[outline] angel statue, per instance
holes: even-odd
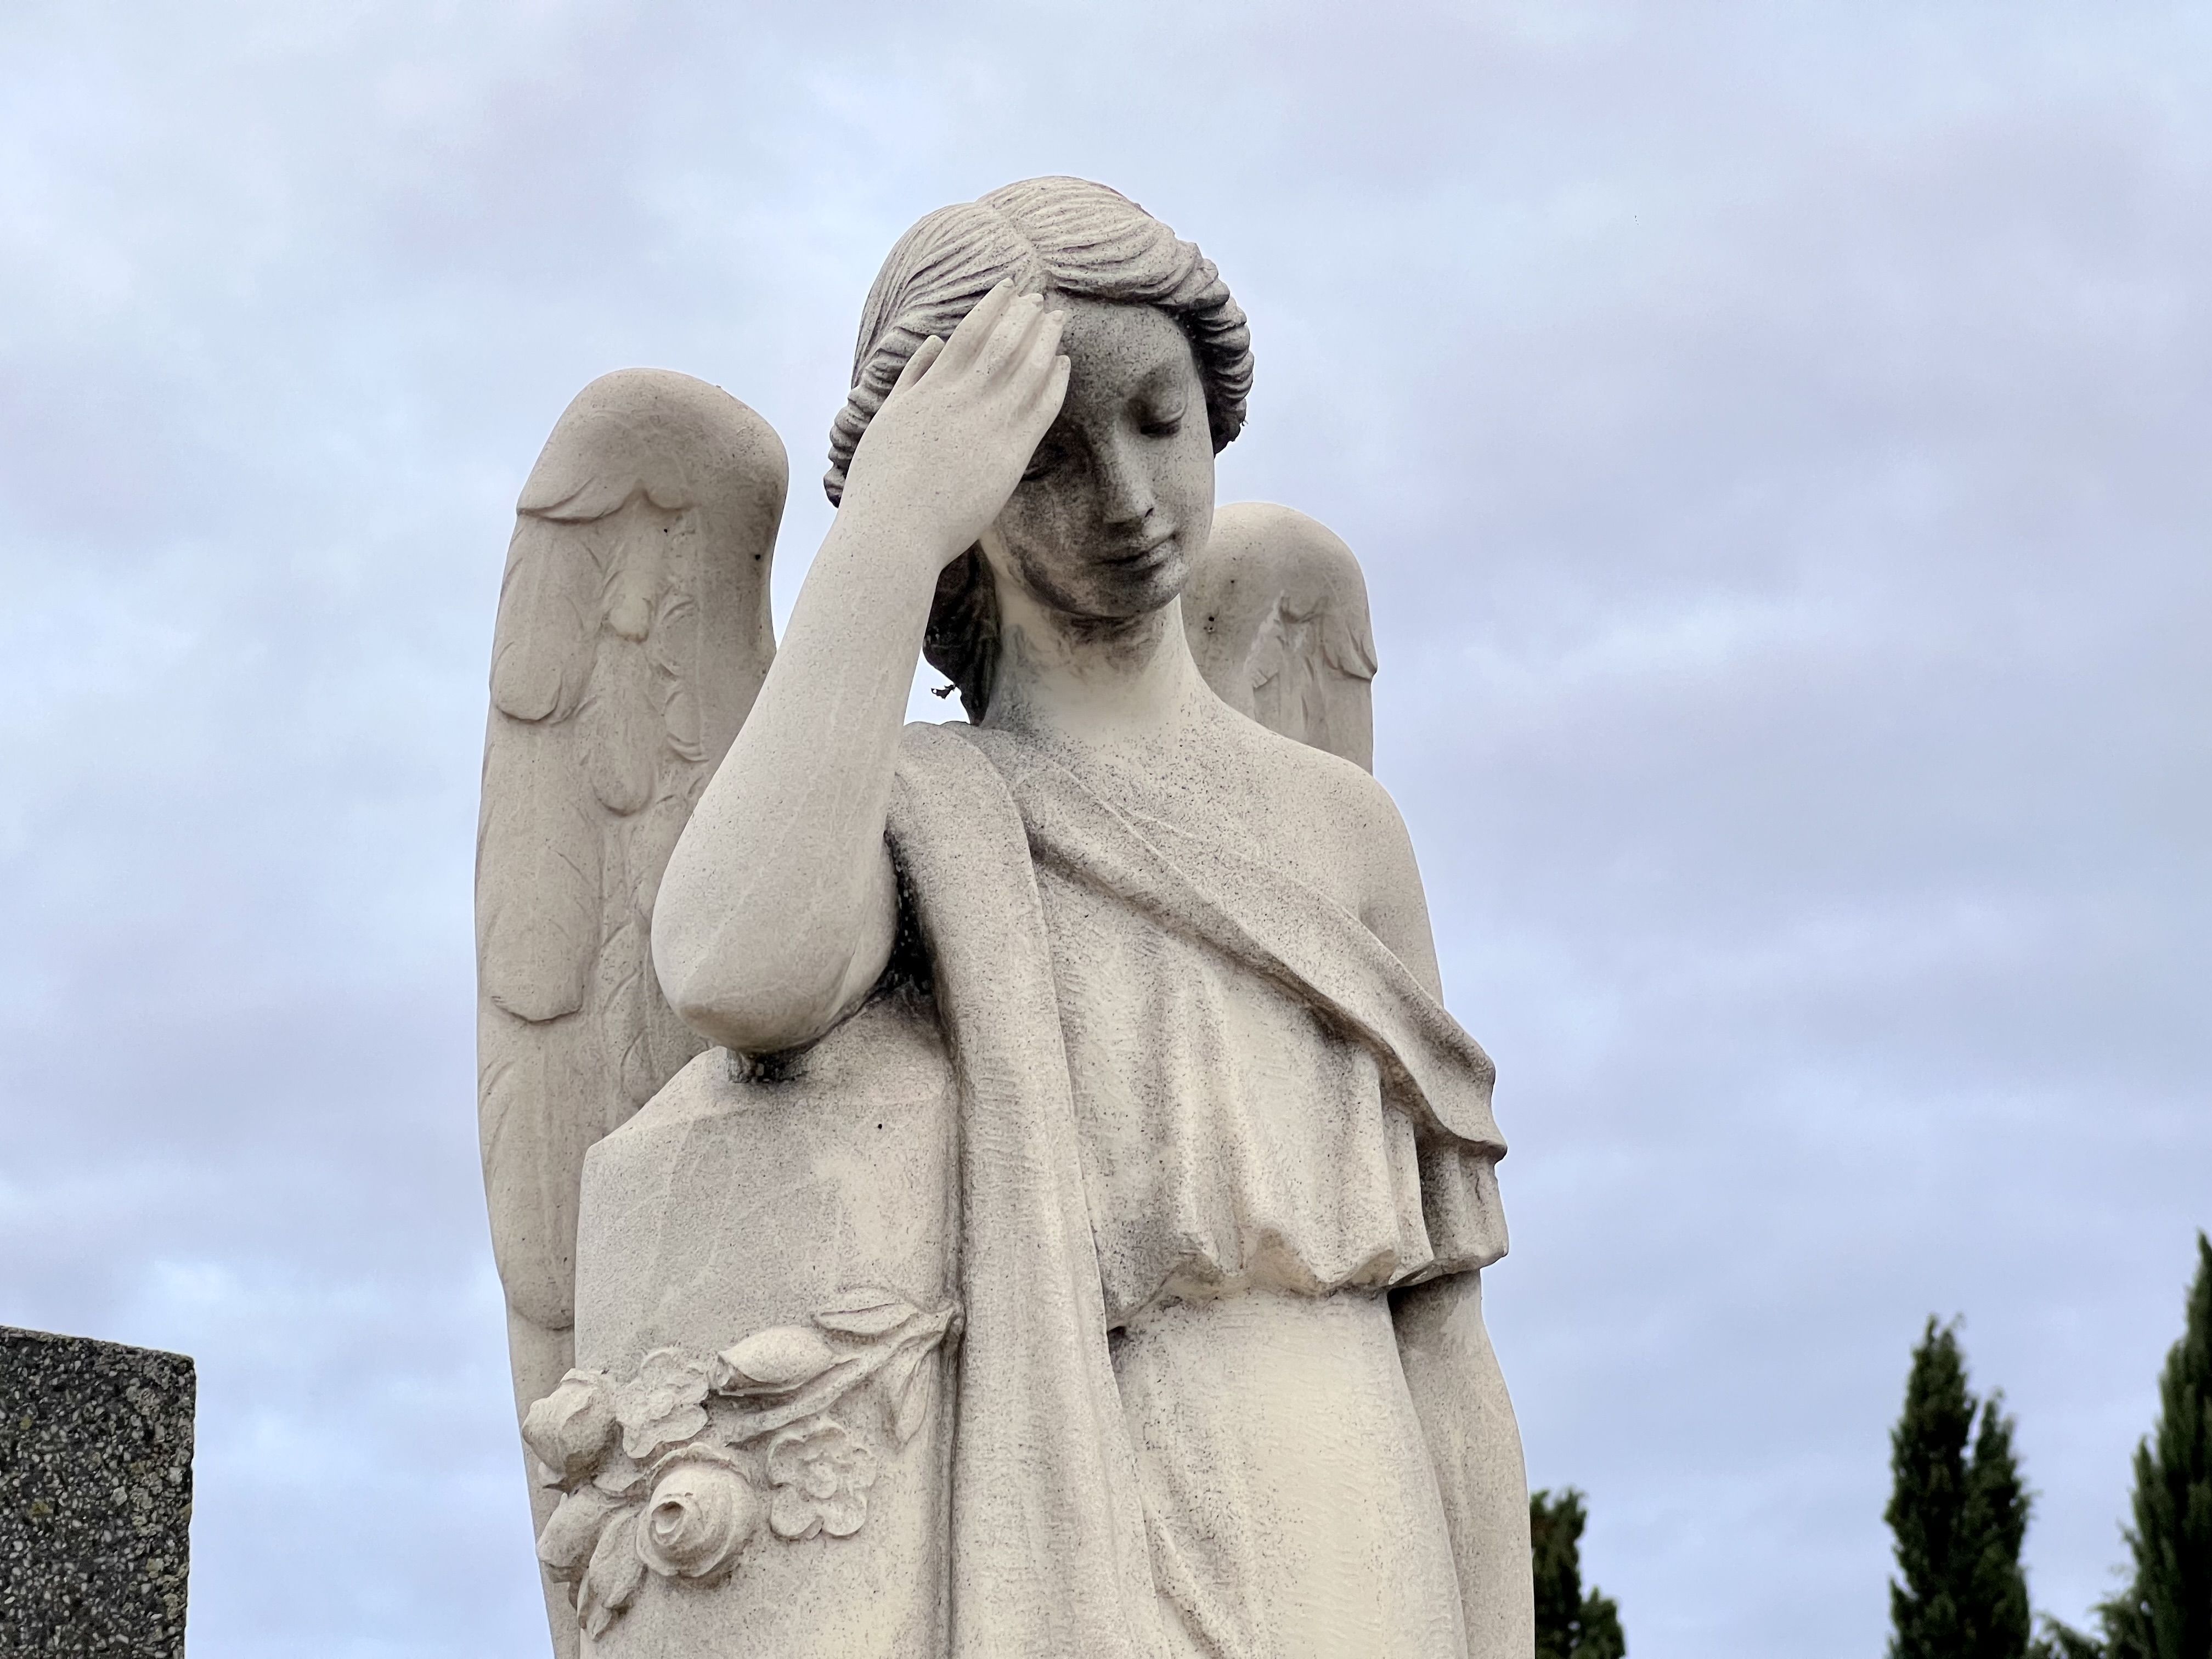
[[[786,464],[768,425],[726,393],[676,374],[629,370],[594,382],[562,417],[523,492],[496,622],[478,873],[483,1130],[489,1199],[557,1651],[623,1659],[1525,1659],[1534,1647],[1525,1480],[1515,1416],[1482,1321],[1481,1271],[1505,1253],[1489,1059],[1446,1011],[1413,847],[1370,767],[1373,649],[1360,568],[1343,542],[1286,507],[1214,506],[1214,457],[1243,428],[1253,370],[1247,321],[1211,261],[1125,198],[1093,182],[1045,177],[927,215],[894,247],[866,301],[825,485],[838,510],[776,647],[767,597]],[[902,724],[918,652],[951,682],[968,722]]]

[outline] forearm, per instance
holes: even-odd
[[[1403,1369],[1437,1474],[1457,1564],[1468,1628],[1469,1659],[1529,1659],[1534,1649],[1534,1620],[1526,1477],[1517,1422],[1482,1318],[1480,1277],[1472,1273],[1448,1277],[1394,1295],[1393,1307]]]
[[[654,913],[653,953],[664,987],[679,1013],[711,1038],[745,1052],[769,1052],[813,1040],[845,1012],[879,975],[896,927],[896,893],[883,836],[900,731],[941,556],[927,541],[896,525],[842,513],[809,570],[778,654],[744,726],[698,804],[664,874]]]
[[[653,965],[676,1012],[710,1039],[745,1053],[775,1053],[817,1038],[863,998],[887,962],[896,927],[896,887],[884,837],[900,726],[937,580],[947,561],[973,544],[1004,505],[1065,396],[1068,360],[1056,353],[1061,319],[1002,282],[962,320],[949,341],[928,340],[916,349],[854,452],[839,514],[804,584],[784,641],[747,720],[695,811],[661,879],[653,920]]]

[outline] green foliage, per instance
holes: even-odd
[[[1893,1533],[1899,1578],[1891,1583],[1893,1631],[1889,1659],[2028,1659],[2031,1612],[2020,1557],[2031,1507],[2014,1452],[2014,1421],[2002,1412],[2000,1395],[1978,1406],[1970,1390],[1954,1326],[1940,1327],[1931,1316],[1912,1356],[1903,1412],[1892,1436],[1893,1495],[1884,1515]]]
[[[2160,1380],[2160,1415],[2151,1437],[2139,1444],[2134,1457],[2133,1524],[2126,1531],[2135,1570],[2126,1590],[2099,1607],[2110,1659],[2212,1659],[2212,1242],[2198,1233],[2197,1273],[2187,1297],[2184,1335],[2167,1355]]]
[[[2002,1392],[1993,1392],[1981,1408],[1979,1428],[1967,1472],[1958,1549],[1966,1639],[1961,1659],[2020,1659],[2028,1652],[2032,1622],[2027,1587],[2021,1560],[2031,1505],[2019,1472],[2014,1448],[2014,1421],[2002,1411]]]
[[[2029,1649],[2030,1659],[2107,1659],[2105,1647],[2099,1642],[2046,1614],[2042,1620],[2043,1631]]]
[[[1535,1600],[1535,1659],[1625,1659],[1626,1646],[1615,1602],[1594,1589],[1585,1596],[1581,1585],[1579,1540],[1587,1522],[1583,1493],[1567,1487],[1554,1499],[1547,1490],[1533,1492],[1530,1498],[1530,1521]]]

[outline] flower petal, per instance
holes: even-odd
[[[770,1508],[770,1526],[778,1535],[787,1540],[799,1540],[811,1536],[821,1524],[814,1504],[793,1487],[784,1486],[775,1488]]]
[[[866,1518],[866,1501],[857,1494],[843,1494],[817,1504],[823,1530],[832,1537],[847,1537],[857,1531]]]

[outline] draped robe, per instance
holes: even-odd
[[[1324,894],[1221,842],[1107,803],[1058,765],[1005,734],[922,726],[908,731],[890,823],[892,842],[934,968],[937,996],[961,1087],[962,1284],[968,1323],[960,1369],[960,1422],[952,1468],[952,1650],[957,1659],[1076,1654],[1151,1658],[1163,1650],[1145,1524],[1107,1341],[1109,1320],[1066,1039],[1036,868],[1057,870],[1290,992],[1374,1059],[1388,1096],[1426,1145],[1420,1180],[1443,1249],[1391,1275],[1392,1284],[1487,1264],[1505,1249],[1492,1170],[1504,1147],[1491,1111],[1489,1058],[1360,920]]]
[[[659,1347],[709,1355],[750,1330],[806,1319],[845,1285],[889,1285],[921,1305],[956,1299],[964,1324],[933,1425],[887,1460],[854,1535],[755,1546],[728,1578],[702,1586],[652,1579],[590,1651],[605,1655],[776,1655],[780,1659],[948,1652],[953,1659],[1160,1659],[1174,1651],[1109,1333],[1195,1273],[1238,1271],[1233,1238],[1197,1263],[1133,1270],[1114,1188],[1085,1138],[1097,1133],[1084,984],[1057,969],[1045,890],[1085,895],[1131,928],[1158,931],[1191,963],[1243,976],[1310,1015],[1319,1040],[1356,1054],[1374,1091],[1397,1207],[1370,1226],[1376,1245],[1323,1269],[1308,1248],[1309,1295],[1364,1295],[1494,1261],[1506,1248],[1493,1166],[1504,1150],[1490,1110],[1491,1064],[1481,1049],[1355,915],[1239,847],[1100,796],[1021,739],[963,726],[914,726],[904,737],[887,827],[906,915],[927,956],[929,992],[889,991],[789,1067],[749,1067],[710,1050],[589,1155],[579,1243],[577,1362],[620,1380]]]

